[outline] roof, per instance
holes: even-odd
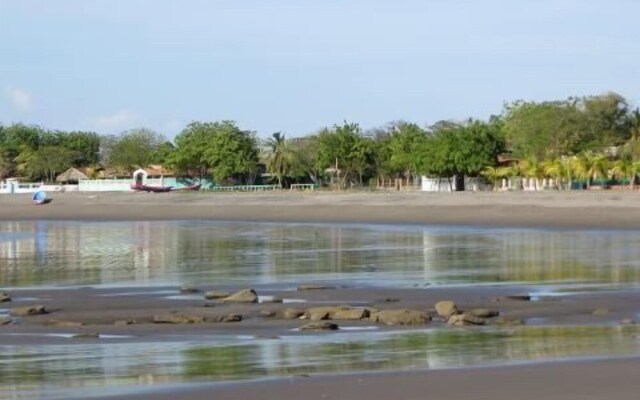
[[[69,168],[69,169],[62,173],[56,177],[56,182],[67,182],[72,181],[87,180],[89,179],[86,175],[75,168]]]

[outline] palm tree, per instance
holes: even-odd
[[[498,182],[502,180],[505,176],[505,172],[503,168],[488,166],[481,173],[481,175],[491,182],[493,186],[493,191],[498,191]]]
[[[291,166],[291,153],[287,142],[284,135],[279,132],[275,132],[272,136],[273,137],[267,140],[268,150],[266,157],[266,165],[268,172],[276,176],[279,186],[282,187],[282,179],[289,173]]]
[[[534,179],[535,189],[536,191],[540,189],[541,185],[540,181],[546,177],[547,175],[544,168],[544,164],[540,162],[533,158],[525,160],[521,168],[522,172],[526,177]]]
[[[611,171],[616,178],[628,178],[629,182],[630,189],[633,190],[635,189],[635,183],[637,175],[640,170],[640,162],[634,162],[631,157],[623,157],[615,162],[612,167]]]
[[[609,162],[606,156],[589,152],[584,152],[577,156],[574,162],[574,165],[576,176],[586,181],[587,185],[587,189],[590,189],[593,179],[604,178],[608,177]]]

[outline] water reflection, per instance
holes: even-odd
[[[438,369],[454,367],[503,364],[588,357],[640,354],[640,341],[635,337],[640,329],[634,326],[616,327],[564,327],[523,327],[507,330],[486,329],[478,330],[453,329],[387,333],[382,332],[351,334],[340,333],[328,335],[291,337],[279,339],[255,339],[219,338],[212,342],[80,344],[72,345],[20,346],[0,346],[0,398],[11,391],[11,398],[26,398],[35,394],[44,398],[63,391],[66,397],[88,395],[80,388],[92,386],[97,394],[119,389],[117,387],[183,382],[209,382],[316,373],[411,369]]]
[[[628,284],[637,285],[640,281],[640,232],[575,232],[524,230],[469,230],[425,229],[412,227],[182,222],[68,222],[35,221],[31,222],[0,222],[0,286],[22,286],[56,284],[176,284],[180,282],[207,282],[219,284],[267,284],[319,280],[327,281],[349,279],[351,284],[392,285],[525,282],[538,284],[563,282]]]

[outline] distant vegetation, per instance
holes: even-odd
[[[506,105],[501,115],[492,116],[486,120],[440,121],[428,127],[402,121],[366,131],[357,124],[348,122],[324,128],[313,134],[291,138],[276,132],[267,139],[259,139],[254,131],[241,130],[233,121],[191,122],[171,142],[156,132],[143,128],[127,131],[118,136],[101,136],[92,132],[65,132],[18,124],[0,126],[0,180],[15,175],[30,180],[50,181],[69,167],[80,167],[91,176],[102,170],[112,170],[116,174],[127,175],[137,168],[158,164],[185,176],[208,177],[219,183],[252,184],[258,182],[286,185],[303,182],[320,184],[330,181],[343,187],[397,183],[410,184],[420,175],[442,178],[457,176],[483,177],[497,185],[502,178],[515,176],[532,178],[537,182],[550,177],[558,189],[569,188],[577,182],[589,186],[596,180],[616,179],[633,186],[640,171],[640,111],[632,108],[624,98],[614,93],[604,95],[540,102],[517,101]],[[507,155],[518,162],[500,164],[498,155]]]

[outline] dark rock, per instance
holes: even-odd
[[[7,317],[0,317],[0,326],[11,324],[14,321],[11,318]]]
[[[298,291],[313,290],[326,290],[333,289],[337,288],[335,286],[331,286],[316,284],[302,284],[304,285],[299,285],[297,289]]]
[[[212,322],[218,323],[222,323],[239,322],[243,320],[243,316],[240,314],[230,314],[226,315],[223,315],[210,317],[206,318]]]
[[[467,313],[481,318],[493,318],[498,317],[500,313],[496,310],[486,309],[475,309],[470,311]]]
[[[71,338],[74,339],[99,339],[100,337],[101,336],[97,333],[92,333],[87,332],[83,333],[80,333],[72,336]]]
[[[504,301],[531,301],[531,296],[529,295],[509,295],[505,296],[500,296],[495,298],[494,301],[499,301],[497,302]]]
[[[265,318],[272,318],[276,316],[277,314],[275,311],[271,310],[262,310],[261,312],[260,310],[260,315]]]
[[[250,303],[258,303],[258,296],[254,289],[245,289],[237,292],[229,296],[222,299],[223,301],[227,302]]]
[[[85,325],[81,322],[68,321],[50,320],[49,323],[57,327],[72,328],[78,328],[83,326]]]
[[[325,322],[311,322],[309,323],[304,325],[299,328],[301,331],[304,330],[335,330],[339,329],[338,325],[333,323]]]
[[[179,324],[188,324],[201,323],[205,322],[204,317],[196,315],[176,314],[164,314],[162,315],[153,315],[153,323]]]
[[[0,292],[0,303],[6,302],[10,302],[11,301],[11,297],[8,293],[4,293]]]
[[[398,310],[384,310],[371,313],[369,318],[371,321],[381,323],[387,325],[408,325],[425,324],[430,321],[430,317],[425,312],[405,309],[400,309]]]
[[[16,307],[10,310],[10,314],[14,316],[29,316],[47,314],[48,312],[44,305],[31,305],[29,306]]]
[[[468,313],[453,315],[448,319],[448,324],[452,326],[459,326],[480,325],[485,325],[486,323],[485,319],[476,316]]]
[[[232,294],[231,293],[224,291],[213,290],[211,291],[207,291],[204,295],[205,299],[210,300],[223,299],[228,297]]]
[[[438,315],[446,320],[448,320],[451,316],[460,313],[456,305],[453,301],[441,301],[435,304],[435,308]]]
[[[293,308],[286,308],[286,309],[282,311],[282,318],[287,319],[297,319],[304,315],[305,311],[301,309]]]
[[[136,324],[136,320],[132,319],[128,319],[126,320],[118,320],[114,322],[114,325],[117,326],[126,326]]]
[[[200,290],[190,285],[183,285],[180,289],[180,293],[183,294],[188,294],[199,293],[200,291]]]
[[[626,318],[620,321],[621,326],[622,325],[635,325],[637,322],[634,320],[630,318]]]
[[[492,320],[493,323],[497,325],[510,326],[515,326],[524,325],[524,320],[516,318],[510,317],[501,316]]]

